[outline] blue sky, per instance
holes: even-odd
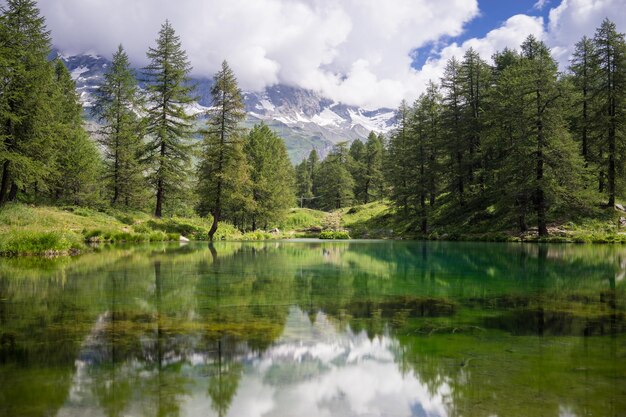
[[[415,50],[415,57],[412,66],[417,69],[421,68],[428,58],[433,58],[438,56],[438,49],[452,42],[461,43],[467,39],[484,37],[488,32],[503,25],[509,17],[519,14],[534,16],[542,16],[547,23],[550,8],[560,4],[560,0],[552,0],[545,3],[543,7],[535,7],[537,0],[479,0],[478,5],[480,10],[480,14],[469,22],[465,24],[463,33],[459,36],[442,37],[435,43],[431,43]]]

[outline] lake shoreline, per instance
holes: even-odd
[[[52,207],[11,204],[0,209],[0,257],[28,256],[45,257],[73,256],[91,251],[90,244],[106,244],[193,241],[208,242],[209,218],[183,217],[156,218],[146,213],[108,209],[102,211],[80,207]],[[291,209],[279,226],[269,231],[258,230],[244,233],[228,223],[221,223],[215,241],[259,241],[300,238],[320,238],[320,240],[373,239],[407,241],[556,243],[626,244],[626,233],[607,220],[561,226],[555,225],[550,228],[550,236],[540,238],[535,230],[531,229],[523,234],[510,231],[473,231],[469,233],[449,227],[441,227],[429,234],[422,234],[411,231],[413,226],[410,218],[401,223],[398,216],[391,214],[391,208],[384,203],[379,202],[366,205],[343,209],[328,213],[307,209]]]

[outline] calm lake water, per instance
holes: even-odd
[[[626,246],[600,246],[393,242],[298,242],[232,243],[114,247],[70,259],[0,259],[0,416],[224,416],[243,417],[414,416],[521,417],[626,416]]]

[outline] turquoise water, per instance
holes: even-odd
[[[105,248],[79,257],[52,260],[28,258],[0,260],[0,416],[235,416],[239,417],[338,416],[541,416],[626,416],[626,248],[619,246],[487,244],[465,243],[284,241],[280,242],[134,246]]]

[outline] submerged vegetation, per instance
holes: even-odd
[[[309,412],[324,402],[316,387],[330,387],[343,411],[365,406],[391,415],[396,406],[437,407],[439,415],[544,417],[597,415],[608,416],[623,415],[626,405],[624,390],[626,320],[625,251],[621,246],[531,245],[443,242],[317,242],[220,242],[182,246],[164,243],[107,248],[75,258],[28,258],[0,259],[0,303],[4,315],[0,336],[0,415],[50,415],[114,409],[121,415],[136,409],[150,415],[185,409],[192,398],[194,406],[218,408],[224,416],[263,395],[270,395],[277,415],[299,415],[291,396],[271,393],[304,392]],[[353,389],[361,381],[376,389]]]

